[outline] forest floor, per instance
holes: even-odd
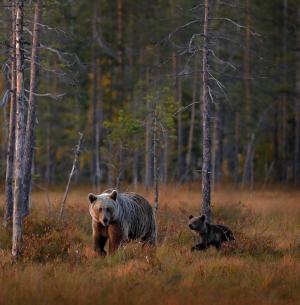
[[[189,214],[199,215],[200,197],[199,185],[193,184],[183,186],[166,186],[161,188],[160,197],[160,205],[157,217],[159,242],[156,249],[144,249],[139,243],[131,242],[114,256],[103,258],[97,256],[92,252],[91,222],[88,210],[87,195],[90,189],[73,187],[67,201],[66,222],[62,225],[57,225],[53,215],[56,207],[52,207],[52,216],[49,216],[47,201],[44,192],[33,191],[32,212],[25,222],[24,249],[23,258],[17,263],[12,263],[10,256],[10,233],[0,227],[0,304],[41,305],[127,304],[188,304],[226,304],[231,305],[240,304],[300,304],[300,190],[277,188],[260,191],[250,191],[237,190],[231,187],[216,187],[213,198],[213,220],[231,226],[238,240],[225,247],[218,253],[214,248],[204,252],[191,252],[190,248],[194,243],[194,238],[187,226]],[[63,191],[50,191],[49,195],[51,202],[57,206],[63,195]],[[136,190],[152,202],[152,195],[141,188]],[[5,198],[1,194],[0,203]]]

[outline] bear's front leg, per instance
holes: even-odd
[[[120,226],[121,225],[115,224],[110,224],[108,228],[109,249],[109,253],[110,255],[114,254],[119,247],[124,239],[123,237],[124,235]]]
[[[103,256],[105,256],[106,255],[106,251],[104,249],[107,239],[107,235],[106,230],[101,224],[94,221],[93,221],[92,225],[93,233],[93,243],[94,251],[98,253]]]
[[[202,251],[207,249],[208,247],[207,245],[203,243],[198,243],[200,244],[197,244],[191,248],[191,251],[196,251],[194,250]]]
[[[100,255],[105,256],[106,256],[106,251],[104,250],[106,242],[107,242],[108,237],[106,236],[100,236],[98,241],[99,245]]]

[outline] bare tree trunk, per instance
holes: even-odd
[[[152,143],[151,118],[151,114],[148,114],[146,120],[146,125],[145,144],[145,187],[148,188],[152,186],[152,160],[153,151],[152,150]],[[149,106],[148,104],[148,111],[150,111]]]
[[[251,0],[246,0],[246,17],[245,23],[246,27],[245,32],[245,37],[244,60],[244,78],[245,88],[246,110],[245,116],[246,128],[246,140],[247,138],[245,149],[245,160],[243,176],[243,184],[249,184],[251,181],[251,175],[252,177],[251,169],[252,169],[250,161],[251,161],[246,155],[249,150],[248,148],[250,144],[251,140],[251,133],[252,113],[251,79],[251,14],[250,10],[251,4]]]
[[[300,30],[298,26],[297,37],[297,58],[296,79],[296,91],[295,112],[295,121],[296,125],[295,130],[295,140],[294,159],[294,184],[297,185],[299,181],[299,177],[300,155]],[[300,19],[300,6],[298,6],[298,10],[297,12],[298,18],[298,22]]]
[[[13,212],[13,182],[14,158],[15,136],[16,114],[16,53],[15,49],[16,45],[15,26],[15,3],[16,2],[12,1],[12,28],[11,59],[11,66],[10,68],[11,72],[10,91],[11,89],[10,98],[10,109],[9,130],[7,150],[6,176],[5,185],[5,196],[6,194],[5,203],[5,210],[3,224],[4,222],[5,227],[12,218]]]
[[[35,141],[35,133],[36,111],[36,98],[35,94],[37,86],[38,70],[38,64],[39,60],[38,58],[39,36],[39,28],[41,13],[41,0],[37,0],[35,6],[34,23],[32,43],[31,61],[30,72],[30,89],[28,106],[27,123],[26,127],[25,148],[25,154],[24,177],[24,216],[29,215],[29,200],[31,185],[31,176],[33,160]]]
[[[61,205],[58,219],[60,222],[63,218],[65,207],[67,196],[68,194],[71,181],[76,169],[78,161],[81,151],[81,147],[83,138],[83,134],[79,132],[79,139],[75,149],[74,158],[72,168],[70,173],[64,195]]]
[[[119,101],[122,102],[125,96],[124,87],[125,81],[124,77],[125,71],[124,48],[124,32],[123,28],[124,26],[124,0],[117,0],[117,37],[118,59],[119,65],[118,69],[117,80],[118,91]]]
[[[194,134],[195,120],[196,99],[197,95],[197,89],[198,77],[197,79],[198,74],[197,67],[198,67],[197,63],[198,59],[197,56],[195,60],[194,71],[193,81],[192,90],[192,103],[190,120],[190,124],[188,140],[188,148],[186,156],[186,161],[187,171],[190,171],[192,153],[193,143]]]
[[[211,102],[208,95],[209,86],[208,83],[208,58],[209,54],[208,49],[209,37],[208,39],[209,31],[208,33],[209,24],[210,0],[205,0],[204,5],[205,5],[204,10],[203,50],[202,66],[203,68],[202,99],[202,103],[203,137],[203,155],[202,178],[202,209],[204,214],[206,215],[209,222],[211,221],[211,128],[210,124],[211,116]]]
[[[248,177],[244,176],[247,174],[247,170],[245,167],[248,166],[250,167],[250,173],[252,173],[253,164],[254,152],[255,136],[253,132],[251,135],[251,138],[248,144],[245,159],[244,168],[243,174],[242,183],[244,186],[248,181]],[[251,189],[253,186],[253,175],[251,174],[249,183],[250,181]]]
[[[159,165],[158,158],[159,149],[158,146],[158,131],[157,120],[157,116],[156,101],[155,104],[153,114],[153,166],[154,186],[154,204],[153,208],[156,213],[158,209],[159,191],[159,168],[158,163]]]
[[[97,166],[99,162],[99,152],[97,147],[98,129],[97,115],[98,109],[97,105],[98,93],[98,84],[97,61],[95,44],[93,46],[92,53],[92,66],[93,80],[92,84],[93,90],[93,98],[92,96],[93,102],[93,120],[92,124],[93,144],[93,164],[92,168],[93,184],[93,188],[94,188],[96,192],[98,188],[97,170],[98,172]],[[92,28],[94,43],[95,43],[96,39],[96,31],[97,23],[96,25],[97,13],[97,5],[95,2],[93,8]]]
[[[151,105],[149,105],[149,101],[147,101],[147,115],[146,120],[145,141],[145,177],[144,184],[146,188],[148,188],[152,186],[153,182],[152,159],[153,161],[152,154],[153,156],[152,145],[152,132],[151,128],[152,124],[151,119],[152,121],[151,114]],[[148,92],[149,90],[149,70],[147,67],[146,76],[146,87],[145,91]]]
[[[181,109],[182,105],[182,84],[181,79],[179,75],[180,63],[179,57],[173,52],[172,56],[173,70],[174,84],[175,96],[175,100],[177,104],[177,107],[179,111],[177,113],[177,175],[179,179],[182,176],[183,172],[183,153],[182,155],[183,147],[182,126],[182,113]]]
[[[234,126],[234,178],[235,184],[237,187],[240,181],[240,163],[239,159],[240,143],[240,114],[238,110],[236,110],[234,118],[235,123]]]
[[[163,173],[163,183],[167,184],[168,182],[168,163],[169,145],[168,133],[165,129],[163,132],[162,138],[163,138]]]
[[[102,137],[103,117],[103,100],[102,79],[102,73],[101,64],[99,61],[98,70],[97,68],[98,78],[98,93],[97,98],[98,96],[97,105],[97,112],[96,127],[96,136],[95,140],[96,148],[95,146],[96,154],[96,176],[97,178],[96,183],[96,187],[97,191],[100,191],[100,186],[102,174],[101,169],[101,165],[100,146],[100,142]]]
[[[281,138],[282,142],[280,146],[281,148],[281,161],[283,165],[281,168],[282,170],[282,175],[283,181],[287,182],[287,173],[286,169],[287,155],[286,150],[287,152],[287,104],[288,102],[287,97],[287,93],[285,92],[283,93],[282,102],[282,123]],[[282,38],[283,38],[282,42],[283,60],[283,81],[285,87],[287,84],[287,36],[288,8],[288,4],[287,0],[283,0],[283,33]]]
[[[17,0],[16,3],[16,71],[16,98],[17,102],[16,119],[16,134],[15,157],[15,167],[14,171],[15,175],[14,192],[13,222],[12,245],[12,255],[15,259],[20,255],[22,243],[23,223],[23,207],[24,199],[23,195],[24,185],[23,186],[24,178],[24,158],[23,160],[24,153],[25,123],[24,86],[24,81],[23,77],[24,73],[24,67],[23,62],[24,58],[23,37],[23,14],[24,4],[23,0]]]

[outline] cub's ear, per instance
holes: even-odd
[[[97,200],[97,196],[91,193],[88,195],[89,202],[91,203],[91,204],[95,202]]]
[[[206,215],[202,215],[200,218],[200,220],[204,222],[206,219]]]
[[[191,219],[195,216],[191,215],[190,214],[189,219]]]
[[[115,190],[114,189],[110,195],[110,198],[115,201],[117,198],[117,191]]]

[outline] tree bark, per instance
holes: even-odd
[[[145,177],[144,184],[146,188],[148,188],[152,186],[153,182],[153,172],[152,163],[153,157],[152,159],[153,154],[152,147],[152,132],[151,128],[152,124],[151,119],[152,121],[151,114],[151,106],[148,100],[147,103],[147,115],[146,120],[145,141]],[[149,90],[149,70],[147,67],[146,76],[146,86],[145,90],[147,94]]]
[[[98,89],[97,91],[98,82],[97,63],[96,50],[95,43],[93,44],[92,53],[92,69],[93,79],[92,86],[93,90],[92,97],[93,105],[92,103],[93,115],[92,127],[93,141],[93,158],[92,175],[93,187],[96,192],[98,188],[97,174],[98,156],[99,152],[97,148],[97,133],[98,135],[97,127],[98,123],[97,122],[97,109]],[[96,31],[97,23],[96,25],[97,13],[97,7],[96,2],[93,7],[92,30],[94,42],[96,41]]]
[[[75,150],[73,163],[66,187],[62,202],[61,204],[60,211],[58,219],[58,221],[62,221],[65,209],[66,201],[70,186],[72,178],[75,172],[77,165],[79,161],[79,157],[81,152],[81,147],[83,138],[83,134],[79,132],[79,138],[78,143],[76,146]]]
[[[250,12],[251,4],[251,0],[246,0],[246,6],[245,27],[246,25],[245,34],[244,61],[244,81],[245,89],[246,111],[245,115],[246,131],[246,140],[244,153],[245,155],[245,162],[244,166],[243,179],[242,184],[248,184],[251,182],[251,178],[253,174],[251,172],[252,167],[251,164],[251,160],[247,156],[248,148],[250,144],[251,140],[251,135],[252,113],[252,100],[251,102],[252,97],[251,90],[251,10]]]
[[[287,0],[283,0],[283,30],[282,41],[283,63],[283,81],[284,89],[281,106],[282,106],[281,113],[282,114],[281,119],[282,120],[281,125],[282,126],[281,133],[281,142],[282,142],[280,146],[281,150],[281,160],[282,166],[281,168],[282,172],[281,176],[282,176],[283,181],[287,182],[287,173],[286,169],[287,159],[287,119],[288,121],[287,114],[287,107],[288,99],[286,91],[286,87],[288,83],[287,78],[288,69],[287,64],[287,33],[288,11],[288,4]]]
[[[17,102],[16,117],[16,134],[15,157],[15,165],[14,172],[15,176],[14,191],[13,223],[12,242],[12,256],[17,259],[21,252],[23,227],[23,207],[24,199],[23,195],[24,185],[24,158],[23,160],[24,153],[25,123],[24,86],[24,64],[23,66],[24,59],[23,36],[23,16],[24,4],[23,0],[17,0],[16,3],[16,60],[16,98]]]
[[[198,59],[196,56],[194,68],[194,72],[192,88],[192,103],[190,119],[190,125],[188,139],[188,148],[186,156],[186,161],[187,171],[190,171],[192,152],[194,135],[195,119],[197,90],[197,86],[198,78],[197,79],[198,74],[197,67],[198,67],[197,63]]]
[[[37,0],[35,5],[34,22],[33,34],[32,43],[31,60],[30,73],[30,89],[28,106],[27,121],[26,127],[25,148],[25,154],[24,177],[24,208],[23,212],[26,217],[29,213],[29,199],[31,187],[31,176],[33,160],[35,143],[35,133],[36,111],[36,98],[35,94],[37,86],[38,78],[38,65],[39,61],[38,57],[40,21],[41,15],[41,0]]]
[[[175,99],[177,106],[178,110],[179,110],[177,114],[177,175],[180,179],[183,173],[183,153],[182,155],[183,147],[182,126],[182,113],[181,109],[182,105],[182,84],[180,76],[179,78],[180,61],[178,56],[173,51],[172,57],[173,69],[174,87],[175,95]]]
[[[210,0],[205,0],[204,5],[205,5],[204,9],[203,40],[203,50],[202,65],[203,69],[202,82],[202,103],[203,141],[203,154],[202,177],[202,208],[203,212],[207,217],[209,223],[211,220],[211,128],[210,124],[211,116],[211,102],[208,95],[209,86],[208,81],[208,60],[209,54],[208,50],[209,36],[209,22],[210,4]]]
[[[100,192],[100,184],[102,176],[101,166],[100,151],[100,142],[102,137],[103,117],[103,100],[102,79],[102,75],[101,62],[97,52],[95,42],[92,49],[92,65],[93,81],[92,85],[93,89],[93,121],[92,125],[93,131],[93,164],[92,169],[93,181],[93,185],[96,192]],[[97,21],[99,17],[99,11],[97,3],[94,3],[93,10],[92,27],[92,31],[94,42],[97,41]]]
[[[153,114],[153,162],[153,166],[154,186],[154,206],[153,206],[155,213],[156,213],[158,209],[159,191],[159,168],[158,163],[159,165],[158,158],[159,151],[158,142],[158,132],[157,119],[157,115],[156,102],[155,102]]]
[[[16,54],[15,50],[16,45],[15,26],[15,3],[16,2],[12,1],[12,28],[11,51],[11,57],[10,72],[11,76],[10,85],[10,107],[9,130],[7,152],[6,174],[5,185],[5,210],[3,223],[6,226],[12,218],[13,212],[13,182],[14,158],[15,136],[16,112]]]
[[[299,182],[299,178],[300,156],[300,30],[298,25],[297,36],[297,58],[296,79],[296,90],[295,111],[295,139],[294,160],[294,183],[296,186]],[[298,23],[299,25],[300,15],[300,6],[298,6],[297,14],[298,18]]]

